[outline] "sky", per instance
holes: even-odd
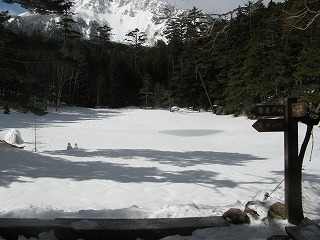
[[[248,2],[247,0],[192,0],[162,0],[162,1],[175,5],[184,9],[190,9],[195,6],[196,7],[205,11],[205,12],[212,13],[221,13],[226,12],[235,8]],[[6,4],[1,1],[0,4],[0,11],[9,10],[9,14],[15,15],[19,14],[25,11],[24,9],[19,6],[21,5],[15,4]],[[270,0],[264,0],[265,4],[269,4]],[[285,0],[273,0],[276,2],[282,2]]]
[[[26,11],[26,10],[22,8],[19,4],[9,4],[3,3],[1,0],[0,5],[0,11],[10,11],[8,12],[12,15],[17,15],[22,13]]]
[[[194,7],[194,6],[198,8],[199,9],[203,10],[208,13],[217,13],[215,12],[222,13],[227,12],[233,9],[238,7],[239,5],[242,6],[244,5],[249,1],[247,0],[199,0],[162,0],[169,3],[173,5],[176,5],[185,9],[190,9]],[[264,0],[264,4],[267,5],[270,1],[271,0]],[[282,2],[285,0],[272,0],[275,2]]]

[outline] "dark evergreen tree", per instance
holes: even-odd
[[[320,35],[320,27],[319,22],[315,22],[314,24],[304,31],[303,38],[299,38],[302,43],[302,47],[296,59],[296,63],[294,66],[292,77],[294,79],[293,94],[296,96],[300,96],[302,100],[307,102],[316,106],[320,103],[320,69],[319,71],[320,64],[320,60],[318,52],[320,48],[320,45],[318,40]]]
[[[3,28],[3,23],[9,19],[10,19],[10,15],[9,15],[8,11],[1,11],[0,14],[0,27]]]
[[[139,55],[141,52],[143,44],[146,42],[146,35],[143,31],[142,33],[137,27],[136,29],[126,34],[126,41],[131,45],[134,47],[134,66],[135,70],[138,70],[138,59]]]
[[[141,89],[139,90],[140,98],[142,101],[145,108],[147,108],[151,106],[152,104],[150,101],[151,97],[150,96],[155,94],[152,91],[153,86],[152,85],[152,79],[150,74],[146,73],[143,77],[143,85]]]
[[[80,38],[80,32],[76,30],[75,26],[77,22],[73,19],[73,13],[69,10],[70,8],[73,4],[73,2],[71,2],[67,4],[70,5],[67,9],[65,9],[63,13],[60,17],[60,21],[58,23],[57,21],[57,26],[63,30],[63,45],[65,46],[66,43],[68,39],[76,39]]]
[[[303,31],[287,26],[285,11],[291,13],[300,11],[306,6],[313,11],[319,11],[319,1],[305,1],[289,0],[278,3],[272,1],[266,6],[248,3],[248,8],[241,8],[229,18],[221,19],[209,18],[195,8],[182,14],[176,19],[170,20],[165,33],[168,39],[168,44],[160,41],[153,47],[145,47],[145,34],[137,29],[127,34],[128,45],[109,42],[111,30],[108,26],[101,26],[96,22],[87,23],[78,19],[80,26],[91,27],[90,40],[73,38],[73,31],[78,31],[69,8],[71,1],[24,1],[6,1],[23,4],[30,9],[41,13],[57,12],[61,15],[66,14],[61,19],[60,26],[50,38],[44,37],[41,31],[35,31],[29,34],[15,33],[7,28],[8,13],[2,12],[0,16],[0,100],[21,106],[33,104],[53,103],[58,107],[60,103],[91,107],[100,106],[121,107],[129,105],[144,105],[150,107],[166,107],[174,104],[179,106],[209,109],[211,101],[224,109],[225,113],[233,113],[237,111],[247,111],[255,103],[277,103],[286,96],[295,95],[316,106],[320,101],[319,90],[319,64],[320,60],[318,56],[320,31],[319,23],[317,18]],[[61,48],[62,36],[64,34],[65,44]],[[34,18],[35,26],[38,20]]]
[[[105,46],[105,44],[110,41],[111,37],[111,33],[112,29],[110,26],[106,25],[105,25],[101,27],[99,27],[97,28],[98,38],[101,41],[103,45],[104,48]]]

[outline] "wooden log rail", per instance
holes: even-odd
[[[134,240],[138,238],[143,239],[158,239],[177,234],[179,235],[186,236],[191,235],[194,230],[199,229],[216,227],[229,226],[228,221],[219,216],[214,217],[184,218],[167,218],[145,219],[77,219],[57,218],[53,220],[27,219],[0,218],[0,236],[5,239],[17,239],[20,234],[28,238],[36,237],[43,232],[54,231],[55,237],[59,240],[74,240],[78,239],[91,240]]]

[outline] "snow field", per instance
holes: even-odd
[[[184,110],[173,112],[165,110],[144,110],[136,108],[103,109],[63,108],[56,112],[49,108],[49,114],[41,117],[13,112],[0,118],[1,130],[18,129],[25,144],[25,150],[19,150],[0,144],[0,217],[36,217],[49,219],[59,217],[116,218],[181,217],[215,216],[220,215],[230,207],[238,207],[242,209],[248,201],[262,202],[266,191],[273,194],[263,205],[258,204],[257,209],[262,217],[266,216],[267,207],[277,201],[284,202],[284,187],[283,183],[276,189],[284,176],[283,133],[258,133],[252,127],[253,122],[245,117],[219,116],[206,112],[195,112]],[[319,128],[315,127],[312,159],[310,163],[311,143],[306,152],[303,175],[303,195],[305,214],[312,219],[319,219],[320,185],[319,174]],[[265,239],[269,236],[283,231],[286,221],[277,222],[275,226],[257,221],[249,226],[258,228],[254,239]],[[209,239],[212,234],[218,237],[231,231],[209,229],[196,231],[191,237],[183,238],[176,236],[168,239]],[[233,226],[229,238],[224,235],[224,239],[236,239],[237,234],[248,227]],[[301,123],[299,142],[303,140],[305,128]],[[69,141],[73,147],[76,142],[80,149],[66,150]],[[35,121],[37,125],[37,152],[33,151],[35,147]]]

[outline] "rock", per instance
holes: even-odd
[[[250,223],[250,219],[248,215],[244,212],[241,210],[237,208],[231,208],[223,214],[223,218],[228,219],[233,223],[238,224]]]
[[[272,204],[271,207],[269,209],[268,214],[268,218],[269,220],[274,219],[279,219],[284,220],[286,219],[285,212],[285,205],[279,202]]]
[[[318,224],[307,218],[304,218],[300,223],[298,226],[285,227],[285,229],[287,233],[289,236],[290,237],[295,240],[319,240],[320,238],[320,227]]]

